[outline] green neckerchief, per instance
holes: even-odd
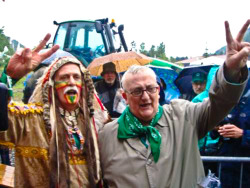
[[[118,139],[125,139],[139,137],[143,136],[147,136],[149,143],[151,147],[152,154],[154,158],[154,161],[157,162],[159,158],[160,154],[161,136],[159,132],[155,127],[156,124],[161,117],[163,113],[163,107],[159,105],[157,113],[148,126],[143,126],[140,122],[130,111],[129,107],[127,105],[127,107],[119,118],[118,121],[119,126],[118,127],[118,136],[117,134]]]

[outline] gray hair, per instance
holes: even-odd
[[[123,89],[127,89],[125,88],[127,79],[127,75],[130,74],[134,75],[140,72],[148,72],[148,74],[152,75],[155,79],[156,81],[156,75],[154,71],[150,68],[146,66],[136,65],[132,65],[132,67],[131,65],[127,71],[126,71],[122,77],[121,81],[122,87]]]

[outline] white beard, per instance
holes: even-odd
[[[69,86],[64,89],[64,94],[65,94],[70,90],[74,90],[77,94],[78,92],[77,86]]]
[[[113,85],[115,83],[115,79],[113,80],[105,80],[106,83],[110,85]]]

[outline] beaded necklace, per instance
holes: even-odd
[[[82,152],[83,151],[83,147],[85,140],[81,132],[77,126],[77,117],[79,113],[79,108],[73,111],[69,112],[61,108],[59,108],[61,116],[62,116],[62,120],[67,132],[67,140],[72,149],[72,151],[74,154],[78,154]]]

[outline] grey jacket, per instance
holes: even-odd
[[[173,101],[168,105],[164,105],[164,112],[156,127],[159,131],[162,137],[160,157],[157,163],[154,163],[150,148],[147,149],[138,138],[134,138],[122,140],[117,139],[117,132],[118,124],[117,120],[105,125],[99,134],[99,138],[101,162],[104,180],[108,183],[109,187],[130,188],[164,188],[168,187],[173,188],[191,188],[198,187],[204,176],[204,171],[198,147],[198,139],[206,135],[206,133],[221,121],[225,115],[229,113],[232,108],[238,101],[241,95],[245,85],[248,73],[247,69],[243,70],[244,83],[240,84],[230,84],[224,78],[223,71],[223,67],[221,67],[210,89],[210,98],[201,103],[192,103],[188,101],[179,99]]]

